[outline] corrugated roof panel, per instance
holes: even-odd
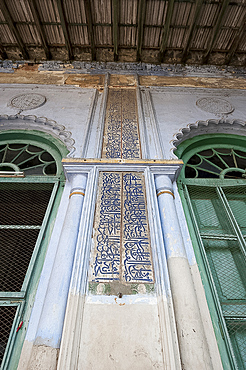
[[[124,46],[136,46],[137,32],[137,27],[126,27],[120,26],[119,29],[119,45]]]
[[[172,49],[183,49],[187,46],[188,36],[194,21],[196,22],[190,46],[192,60],[192,49],[198,49],[205,53],[214,31],[222,8],[223,0],[204,0],[198,20],[194,19],[196,4],[196,0],[175,0],[172,18],[169,30],[167,48]],[[154,57],[158,62],[156,50],[160,46],[167,14],[169,0],[146,0],[146,10],[143,22],[143,36],[142,47],[152,49]],[[228,51],[237,39],[239,29],[242,25],[246,10],[246,0],[233,0],[228,4],[213,50]],[[88,32],[86,5],[85,0],[62,0],[64,11],[64,17],[68,24],[68,31],[72,45],[81,46],[90,46],[90,40]],[[94,41],[97,46],[112,47],[113,41],[113,0],[90,0],[93,24],[93,33]],[[4,0],[15,23],[19,33],[25,44],[40,46],[41,41],[37,26],[34,23],[34,19],[28,2],[33,0]],[[139,8],[140,0],[118,0],[119,8],[119,46],[130,48],[136,48],[138,35]],[[64,45],[65,41],[59,13],[56,0],[36,0],[38,13],[49,45]],[[16,45],[16,41],[9,27],[3,24],[0,29],[1,42],[5,45]],[[246,36],[239,43],[238,51],[245,51]],[[131,52],[121,49],[121,56],[125,61]],[[236,57],[237,61],[243,64],[244,56]],[[0,10],[0,21],[5,22],[3,15]],[[102,52],[98,57],[106,54]],[[218,57],[218,64],[222,59]]]
[[[18,24],[16,27],[19,33],[21,38],[25,44],[35,44],[40,45],[41,43],[41,41],[36,29],[36,27],[34,27],[31,25],[22,24]]]
[[[1,43],[4,44],[16,44],[16,40],[14,36],[11,31],[10,31],[8,26],[4,24],[5,25],[0,25],[0,35]]]
[[[64,3],[64,8],[66,16],[66,19],[68,23],[87,23],[85,9],[84,1],[78,0],[72,0],[74,1],[68,0],[64,0],[63,5]]]
[[[160,38],[162,29],[159,27],[146,27],[144,28],[143,47],[158,47],[160,44]]]
[[[202,6],[201,15],[201,16],[198,24],[202,26],[212,26],[214,25],[217,18],[220,10],[220,6],[216,4],[205,4]]]
[[[170,28],[169,33],[168,43],[168,47],[176,47],[176,45],[177,43],[179,30],[176,28]]]
[[[196,49],[206,49],[207,47],[207,45],[211,31],[209,28],[197,28],[195,32],[194,31],[194,36],[192,41],[190,47]]]
[[[111,45],[113,44],[112,37],[112,27],[110,26],[94,26],[94,36],[95,44],[98,45]]]
[[[183,28],[182,27],[179,31],[179,33],[177,42],[176,47],[181,48],[184,46],[185,40],[187,39],[186,35],[187,37],[187,30]]]
[[[5,22],[5,19],[1,10],[0,11],[0,22]]]
[[[244,34],[244,36],[240,42],[238,47],[238,51],[244,51],[245,53],[246,49],[246,34]]]
[[[190,18],[191,12],[193,5],[194,4],[186,2],[182,3],[179,2],[175,3],[174,4],[174,10],[172,18],[171,25],[182,26],[182,25],[186,26],[186,25],[190,24]]]
[[[164,24],[164,20],[166,15],[167,7],[167,2],[162,0],[149,0],[146,5],[146,9],[145,24],[148,25],[158,25],[162,26]]]
[[[111,0],[91,0],[92,9],[93,9],[92,13],[93,23],[112,23],[111,6]]]
[[[246,9],[245,6],[241,5],[242,6],[234,5],[229,5],[226,13],[224,19],[224,26],[233,27],[239,27],[241,24],[243,20],[243,18],[245,14]]]
[[[233,28],[234,27],[240,27],[242,21],[245,13],[245,7],[243,10],[243,6],[233,5],[229,5],[227,9],[223,18],[223,22],[221,27],[216,41],[214,47],[215,50],[229,50],[233,43],[235,37],[237,33],[237,29]]]
[[[47,38],[47,40],[48,44],[53,45],[60,45],[58,44],[64,45],[65,43],[64,35],[63,34],[62,28],[61,26],[57,26],[45,25],[43,27],[45,31]]]
[[[229,50],[233,42],[236,32],[235,30],[229,29],[221,29],[219,33],[216,41],[214,47],[215,50]]]
[[[138,4],[138,0],[121,0],[119,6],[119,23],[122,24],[137,24]]]
[[[42,22],[60,22],[60,19],[56,1],[52,0],[36,0],[37,5],[40,17]]]
[[[31,10],[27,1],[28,0],[21,0],[17,1],[13,0],[8,0],[6,3],[6,5],[9,11],[14,22],[34,22],[34,19],[32,15]]]
[[[71,41],[72,44],[77,45],[89,45],[88,34],[87,26],[68,26],[69,33]]]

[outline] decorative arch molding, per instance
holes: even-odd
[[[69,131],[65,130],[65,126],[59,125],[56,121],[47,119],[46,117],[37,117],[34,115],[23,115],[18,114],[14,115],[0,115],[0,132],[6,130],[12,130],[10,129],[17,130],[19,129],[24,130],[36,130],[41,131],[47,133],[60,140],[66,147],[69,152],[68,157],[72,156],[75,150],[74,144],[75,140],[71,137],[72,133]]]
[[[172,141],[173,145],[173,150],[177,156],[177,149],[180,144],[185,141],[199,135],[216,134],[231,134],[235,135],[246,136],[246,122],[242,120],[237,120],[221,119],[217,120],[213,119],[210,119],[206,121],[199,121],[190,124],[186,127],[181,129],[179,133],[176,134],[176,138]]]

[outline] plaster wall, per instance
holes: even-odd
[[[174,146],[172,142],[178,132],[189,124],[193,124],[200,120],[216,119],[245,120],[246,107],[245,103],[246,95],[246,90],[196,88],[194,87],[169,87],[140,87],[145,124],[150,148],[149,158],[162,158],[169,159],[176,158],[173,152]],[[27,115],[34,115],[37,117],[45,117],[50,120],[55,120],[57,124],[65,126],[65,130],[71,132],[71,138],[75,139],[73,157],[81,157],[83,153],[89,158],[95,157],[98,149],[98,136],[101,129],[100,120],[103,114],[102,104],[102,100],[104,92],[98,90],[96,94],[94,88],[83,88],[75,86],[34,85],[8,84],[2,84],[0,88],[1,95],[0,106],[0,115],[14,115],[18,114]],[[39,108],[22,111],[10,105],[11,98],[24,93],[37,93],[46,96],[46,103]],[[219,98],[224,99],[230,103],[234,109],[232,113],[226,114],[217,114],[206,112],[199,108],[195,102],[202,97]],[[82,152],[85,144],[88,125],[90,125],[90,142],[86,143],[88,148],[87,153]],[[151,119],[149,124],[146,109],[151,109]],[[158,134],[161,150],[156,143],[156,137]],[[146,92],[148,92],[148,97],[146,98]]]
[[[246,103],[245,105],[246,94],[246,90],[205,89],[184,87],[186,88],[167,87],[157,88],[151,87],[149,89],[156,120],[158,124],[165,155],[167,159],[176,158],[173,152],[174,147],[172,141],[180,130],[186,127],[190,124],[193,124],[200,120],[205,121],[209,119],[227,119],[231,120],[236,119],[245,121],[246,113]],[[196,103],[198,99],[207,98],[220,98],[229,102],[234,108],[233,112],[229,114],[218,114],[206,112],[199,108]],[[146,88],[143,88],[142,90],[143,94]]]
[[[21,114],[26,116],[29,115],[34,115],[37,117],[44,117],[49,120],[53,120],[57,122],[57,124],[65,126],[65,130],[71,132],[71,136],[75,141],[75,151],[72,156],[79,157],[81,156],[82,149],[85,138],[89,111],[94,98],[94,89],[82,89],[78,87],[69,86],[39,85],[7,85],[1,85],[0,90],[1,95],[0,104],[0,115],[12,115]],[[13,107],[10,103],[13,97],[23,94],[31,94],[33,93],[40,94],[46,97],[46,101],[45,104],[35,109],[21,111],[20,109]],[[98,104],[100,105],[101,94],[99,94]],[[11,129],[11,124],[9,128]]]
[[[145,303],[129,302],[127,295],[121,301],[114,295],[108,302],[97,296],[97,301],[86,298],[80,325],[82,332],[79,340],[78,369],[161,369],[167,367],[163,357],[163,337],[168,338],[161,333],[160,321],[164,317],[157,302],[161,295],[148,298]],[[209,89],[190,87],[141,87],[140,103],[137,108],[142,110],[142,123],[148,146],[148,158],[175,159],[172,141],[178,132],[189,124],[199,120],[218,119],[234,119],[245,120],[246,107],[245,102],[246,92],[242,90]],[[21,114],[47,118],[65,126],[65,130],[71,132],[71,137],[75,140],[73,157],[78,158],[82,156],[93,158],[100,156],[100,138],[102,138],[107,88],[103,90],[74,86],[34,85],[15,85],[1,85],[0,115],[10,115]],[[68,196],[71,186],[68,181],[59,210],[53,235],[50,242],[30,323],[37,323],[29,326],[20,364],[18,369],[38,369],[45,368],[56,369],[63,321],[59,321],[55,343],[51,341],[52,333],[48,332],[48,326],[57,325],[54,319],[46,328],[38,327],[38,322],[42,313],[42,304],[46,303],[46,309],[49,310],[46,292],[48,284],[47,280],[51,275],[62,224],[68,204]],[[188,266],[187,271],[191,268],[189,277],[198,293],[194,292],[194,300],[197,300],[205,330],[204,347],[208,346],[208,358],[204,366],[201,360],[200,368],[222,368],[207,307],[204,307],[205,297],[192,248],[187,232],[186,223],[181,208],[176,205],[185,250],[183,257]],[[47,102],[42,106],[32,110],[21,111],[11,106],[10,101],[14,96],[33,92],[45,95]],[[231,114],[216,114],[203,111],[196,105],[196,101],[204,97],[221,98],[226,100],[235,108]],[[198,363],[195,355],[191,352],[186,354],[186,362],[191,364]],[[176,266],[177,261],[176,257],[169,263],[178,278],[180,271]],[[192,312],[184,312],[184,324],[190,329],[189,315],[194,316]],[[158,223],[158,210],[154,208],[153,202],[147,206],[153,210]],[[149,193],[156,197],[154,184],[149,184]],[[180,290],[175,298],[177,307],[183,294]],[[167,282],[161,293],[170,294]],[[62,272],[66,264],[64,260],[60,267]],[[160,243],[165,256],[163,239]],[[30,362],[24,360],[29,352]],[[167,307],[172,305],[170,296]],[[162,280],[158,285],[164,285]],[[65,303],[62,309],[65,313]],[[174,331],[174,325],[169,325]],[[198,316],[197,323],[201,324]],[[154,226],[151,233],[154,234]],[[194,343],[190,340],[192,347]]]

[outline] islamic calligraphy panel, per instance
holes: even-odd
[[[143,174],[137,173],[101,172],[99,176],[99,189],[96,209],[95,222],[94,249],[92,267],[92,281],[99,282],[105,282],[120,281],[123,283],[153,283],[154,279],[152,265],[146,204]]]
[[[123,265],[122,272],[123,270],[123,280],[127,282],[133,282],[140,281],[149,283],[153,281],[153,273],[151,259],[149,235],[144,187],[144,181],[143,174],[135,173],[123,173],[123,236],[122,234],[123,241],[122,261]]]
[[[141,158],[138,122],[137,116],[136,95],[136,91],[132,89],[109,89],[106,114],[102,158],[121,158],[128,159]]]
[[[109,89],[109,93],[108,97],[106,114],[105,127],[104,137],[103,144],[102,158],[121,158],[121,90],[115,90]]]
[[[120,242],[121,220],[121,195],[122,179],[120,174],[115,172],[101,172],[99,178],[99,189],[98,200],[96,209],[95,222],[97,226],[95,235],[96,253],[93,265],[93,276],[96,281],[110,281],[119,280],[120,270]]]

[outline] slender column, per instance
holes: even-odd
[[[76,245],[76,250],[74,255],[73,264],[71,267],[72,274],[67,301],[63,330],[57,369],[63,370],[66,369],[73,370],[78,370],[78,361],[80,346],[82,325],[84,309],[84,304],[87,285],[87,279],[91,242],[92,228],[94,216],[94,211],[98,179],[98,172],[96,166],[88,173],[88,178],[86,196],[79,228],[79,232]]]
[[[26,370],[35,367],[38,362],[40,370],[52,369],[56,370],[57,364],[58,350],[60,346],[68,294],[76,245],[83,206],[87,179],[87,175],[83,174],[76,174],[71,177],[71,184],[70,193],[66,192],[69,199],[66,213],[58,242],[49,247],[40,280],[36,297],[35,304],[33,308],[25,341],[23,347],[18,367],[18,370]],[[57,249],[56,250],[55,256],[49,251],[53,248]],[[47,282],[47,275],[50,280]],[[53,233],[57,231],[55,227]]]
[[[75,249],[76,245],[80,220],[85,193],[86,181],[86,177],[83,173],[78,175],[73,176],[71,191],[69,197],[69,203],[60,237],[58,248],[47,291],[46,298],[39,324],[39,327],[36,340],[34,345],[44,345],[51,346],[59,349],[63,324],[70,281]]]
[[[193,283],[189,263],[186,254],[174,202],[174,197],[172,183],[169,177],[164,175],[157,175],[155,179],[161,221],[167,258],[168,267],[176,321],[181,358],[181,362],[184,369],[212,369],[212,366],[207,343],[201,319],[201,316]]]

